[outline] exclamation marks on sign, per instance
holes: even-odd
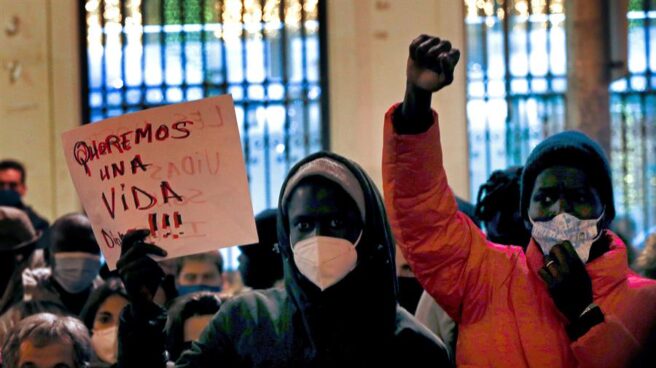
[[[148,219],[150,230],[151,235],[154,239],[160,236],[164,238],[172,237],[174,239],[178,239],[180,235],[183,235],[184,233],[178,230],[182,224],[182,218],[179,212],[175,211],[172,215],[166,214],[161,214],[161,222],[159,227],[158,224],[157,213],[152,213],[148,215]],[[173,220],[173,226],[171,226],[171,217]]]
[[[158,226],[157,228],[156,213],[152,213],[148,215],[148,219],[150,232],[150,236],[154,238],[158,238],[157,234]]]

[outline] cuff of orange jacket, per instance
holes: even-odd
[[[387,177],[391,179],[399,175],[405,180],[412,183],[415,193],[423,193],[434,188],[435,184],[443,178],[438,175],[444,175],[440,140],[439,121],[438,114],[433,110],[433,121],[426,132],[414,134],[399,134],[395,131],[394,122],[395,115],[401,104],[397,103],[389,108],[385,116],[383,158],[383,172],[384,186]]]
[[[624,325],[620,320],[611,315],[606,315],[603,322],[596,325],[591,328],[587,332],[572,343],[571,347],[576,357],[580,367],[622,367],[627,366],[639,350],[639,343],[633,335]]]
[[[569,324],[566,329],[569,336],[572,341],[574,341],[585,334],[593,327],[598,324],[602,323],[604,320],[604,315],[601,310],[598,306],[594,306],[594,308],[587,310],[574,322]]]
[[[386,115],[390,116],[395,133],[401,135],[413,135],[425,133],[437,122],[437,113],[433,110],[431,110],[431,115],[420,116],[410,119],[403,116],[402,111],[402,103],[395,103],[388,111]]]
[[[383,171],[383,186],[386,204],[388,208],[390,218],[394,223],[396,211],[396,201],[415,201],[421,196],[425,196],[435,192],[438,187],[440,191],[448,190],[448,184],[443,165],[443,160],[440,139],[439,121],[438,114],[433,111],[433,122],[427,132],[415,134],[396,134],[394,126],[394,115],[400,104],[396,104],[389,108],[385,116],[382,165]],[[455,198],[452,204],[455,212]],[[419,214],[420,210],[412,212]]]

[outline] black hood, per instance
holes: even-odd
[[[280,251],[283,257],[285,286],[293,304],[300,314],[311,338],[320,340],[326,331],[331,335],[340,334],[341,330],[347,335],[338,338],[355,339],[362,338],[364,333],[368,338],[355,346],[371,343],[380,347],[380,339],[392,338],[395,326],[398,288],[395,267],[395,247],[381,195],[373,182],[360,166],[349,160],[333,153],[319,152],[307,157],[295,165],[289,172],[281,188],[278,209],[278,238]],[[302,165],[320,158],[327,158],[342,164],[350,170],[359,182],[365,198],[365,211],[366,215],[362,237],[356,248],[358,258],[356,267],[342,280],[322,292],[298,270],[294,261],[289,238],[289,226],[286,210],[287,203],[282,203],[282,197],[289,180]],[[375,342],[371,340],[372,336],[379,340]]]

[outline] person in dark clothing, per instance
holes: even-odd
[[[48,249],[48,257],[51,268],[41,268],[26,270],[23,274],[25,300],[49,300],[61,303],[74,315],[79,315],[92,291],[102,284],[102,280],[98,277],[101,265],[100,258],[100,250],[93,233],[89,219],[84,214],[75,213],[61,216],[53,225],[51,229],[50,247]]]
[[[15,304],[21,300],[23,295],[23,288],[21,276],[22,272],[33,264],[35,245],[39,238],[39,234],[36,233],[27,216],[24,212],[15,208],[0,206],[0,315],[3,314]]]
[[[335,154],[317,153],[305,158],[291,169],[282,187],[278,210],[278,243],[283,257],[285,289],[257,290],[241,295],[225,303],[197,342],[179,358],[175,367],[296,367],[417,366],[429,363],[436,367],[450,366],[450,359],[441,341],[424,328],[408,313],[398,306],[393,239],[381,197],[371,180],[359,166]],[[166,363],[163,327],[166,312],[150,301],[163,272],[148,255],[164,256],[166,252],[154,245],[145,243],[146,230],[127,233],[123,241],[122,255],[117,265],[132,301],[123,311],[119,331],[119,367],[163,367]]]
[[[17,208],[25,212],[37,232],[43,234],[37,243],[37,249],[45,249],[48,245],[48,236],[49,222],[44,218],[34,211],[32,207],[25,205],[22,199],[25,195],[27,191],[26,178],[26,171],[23,164],[14,160],[2,160],[0,163],[0,206],[5,206]]]
[[[216,293],[205,291],[200,291],[182,296],[174,300],[168,311],[168,318],[166,327],[167,343],[167,350],[171,360],[176,361],[183,352],[191,347],[192,342],[198,340],[202,332],[220,308],[222,303],[220,298]]]
[[[239,262],[239,271],[245,285],[254,289],[265,289],[273,287],[282,282],[283,276],[283,268],[282,257],[277,247],[278,242],[277,237],[277,210],[273,209],[268,209],[258,214],[255,219],[259,242],[254,244],[239,246],[241,253],[238,258]]]
[[[494,171],[488,179],[479,189],[475,211],[475,216],[483,222],[488,239],[494,243],[506,245],[520,245],[525,248],[529,243],[531,235],[524,223],[519,206],[520,200],[520,180],[523,169],[520,165],[502,170]]]

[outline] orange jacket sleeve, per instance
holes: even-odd
[[[424,133],[413,135],[400,135],[395,133],[392,123],[393,112],[398,105],[394,105],[385,115],[383,161],[383,184],[386,206],[397,244],[424,288],[459,323],[463,305],[475,314],[477,310],[484,310],[493,290],[493,284],[501,282],[500,278],[508,274],[514,255],[511,248],[488,244],[484,234],[474,225],[468,217],[458,211],[455,198],[449,186],[443,164],[437,113],[433,113],[434,123],[430,129]]]

